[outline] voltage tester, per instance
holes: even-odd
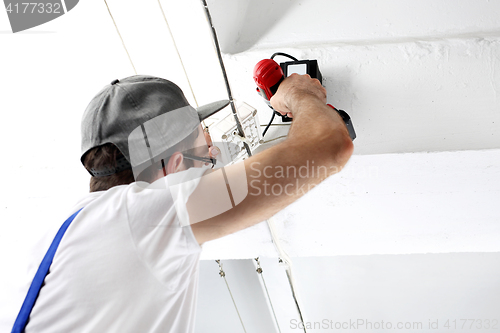
[[[292,118],[281,114],[272,108],[270,101],[271,97],[276,93],[280,84],[285,78],[294,73],[302,75],[307,74],[312,78],[318,79],[322,84],[322,76],[318,66],[317,60],[299,60],[285,53],[278,52],[273,54],[270,59],[264,59],[258,62],[254,68],[253,75],[254,80],[257,85],[257,91],[264,99],[266,103],[273,111],[273,115],[269,123],[263,132],[263,138],[274,119],[275,115],[281,116],[283,122],[291,122]],[[357,137],[350,117],[345,111],[337,109],[330,104],[326,104],[339,113],[347,128],[352,141]],[[294,60],[278,64],[273,60],[276,55],[284,56]]]

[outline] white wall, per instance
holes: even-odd
[[[346,256],[295,258],[294,262],[305,324],[313,328],[306,332],[458,332],[462,330],[472,332],[491,332],[496,319],[497,329],[500,324],[498,295],[500,291],[498,280],[500,273],[500,253],[451,253],[447,254]],[[219,277],[217,264],[212,261],[201,261],[200,299],[197,311],[197,332],[244,332],[224,281]],[[275,332],[269,320],[271,313],[262,304],[263,290],[247,281],[257,277],[251,260],[222,260],[230,287],[247,332]],[[291,299],[283,269],[277,265],[276,258],[260,258],[263,272],[281,332],[303,332],[298,325],[300,321]],[[486,329],[487,320],[491,329]],[[253,294],[247,291],[253,287]],[[345,326],[341,330],[338,325]]]

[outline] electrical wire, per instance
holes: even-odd
[[[265,141],[263,141],[262,144],[268,143],[274,141],[278,140],[282,138],[286,138],[288,136],[286,135],[282,136],[281,136]]]
[[[121,40],[123,46],[125,50],[131,64],[133,68],[135,74],[137,75],[137,72],[130,56],[128,51],[126,47],[123,39],[121,35],[114,19],[112,15],[106,0],[104,0],[104,2],[107,8],[109,14],[115,26],[117,32]]]
[[[277,52],[273,54],[270,59],[274,59],[275,56],[279,56],[278,55],[287,57],[295,61],[299,61],[296,58],[288,54],[281,52]]]
[[[271,300],[264,277],[263,276],[263,270],[260,265],[259,257],[255,258],[255,260],[257,263],[257,267],[256,271],[260,276],[265,289],[266,294],[269,301],[276,325],[278,329],[279,333],[281,333],[281,329],[280,328],[279,323],[276,316],[273,304],[272,304]]]
[[[173,35],[169,24],[161,4],[160,0],[158,0],[158,3],[161,11],[168,30],[174,45],[174,48],[180,61],[182,67],[186,78],[196,106],[197,107],[199,106],[192,86],[190,80],[183,62],[179,51]]]
[[[229,82],[222,57],[218,40],[214,25],[213,25],[211,16],[206,0],[201,0],[201,3],[204,9],[207,21],[211,31],[214,46],[219,62],[221,70],[224,80],[228,97],[233,115],[235,120],[238,133],[241,138],[245,138],[245,134],[237,113]],[[246,330],[233,297],[231,291],[227,282],[219,260],[215,260],[219,265],[222,274],[221,275],[224,279],[231,296],[232,300],[241,322],[243,329],[246,333]],[[243,144],[248,155],[248,156],[252,156],[251,152],[250,147],[247,142],[243,140]]]
[[[216,31],[212,21],[211,15],[206,0],[201,0],[202,5],[205,11],[206,18],[210,28],[212,35],[213,42],[223,76],[230,104],[239,134],[242,138],[245,134],[237,113],[229,82],[222,57]],[[245,142],[243,142],[244,147],[248,155],[251,156],[251,150],[249,145]]]
[[[298,295],[296,291],[297,287],[295,280],[293,276],[293,264],[290,258],[286,252],[281,246],[279,241],[277,239],[274,217],[272,217],[267,220],[267,225],[269,229],[275,248],[278,253],[279,257],[279,262],[284,264],[286,273],[291,291],[296,307],[301,322],[304,323],[303,315],[299,304]],[[307,333],[305,325],[303,327],[304,332]]]
[[[291,124],[289,123],[285,123],[287,124],[271,124],[271,128],[273,126],[286,126],[290,127]],[[266,125],[258,125],[261,127],[268,126]]]
[[[240,314],[236,305],[233,295],[231,291],[228,283],[226,279],[224,270],[223,270],[221,261],[219,260],[215,260],[219,267],[219,275],[223,278],[225,282],[231,298],[234,306],[238,315],[240,322],[245,333],[246,333],[246,329],[243,322]]]
[[[275,117],[276,114],[273,109],[273,112],[272,117],[267,126],[263,132],[262,137],[264,137],[267,131],[271,125]]]
[[[289,58],[295,61],[299,61],[296,58],[288,54],[281,52],[277,52],[273,54],[270,59],[274,59],[275,56],[284,56]],[[270,106],[270,107],[273,111],[273,114],[271,119],[267,126],[264,130],[262,136],[263,138],[271,125],[275,117],[276,113],[274,109]]]

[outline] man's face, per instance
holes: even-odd
[[[211,140],[209,136],[207,141],[207,138],[201,124],[198,128],[198,135],[193,145],[194,149],[192,150],[195,156],[204,157],[208,157],[209,155],[209,147],[208,145]],[[201,162],[203,161],[198,161],[194,160],[194,167],[202,167],[205,163]]]
[[[217,147],[214,146],[212,140],[208,131],[203,130],[201,123],[198,129],[198,135],[193,144],[194,148],[189,151],[189,155],[190,154],[200,157],[209,158],[216,158],[220,151]],[[193,167],[202,167],[209,164],[202,161],[193,160]]]

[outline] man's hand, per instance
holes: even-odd
[[[305,100],[315,99],[320,100],[322,104],[326,104],[326,90],[317,79],[311,78],[308,74],[304,75],[300,75],[295,73],[284,79],[280,85],[277,92],[270,100],[272,107],[281,114],[293,118],[293,113],[300,109],[297,104],[299,104]]]

